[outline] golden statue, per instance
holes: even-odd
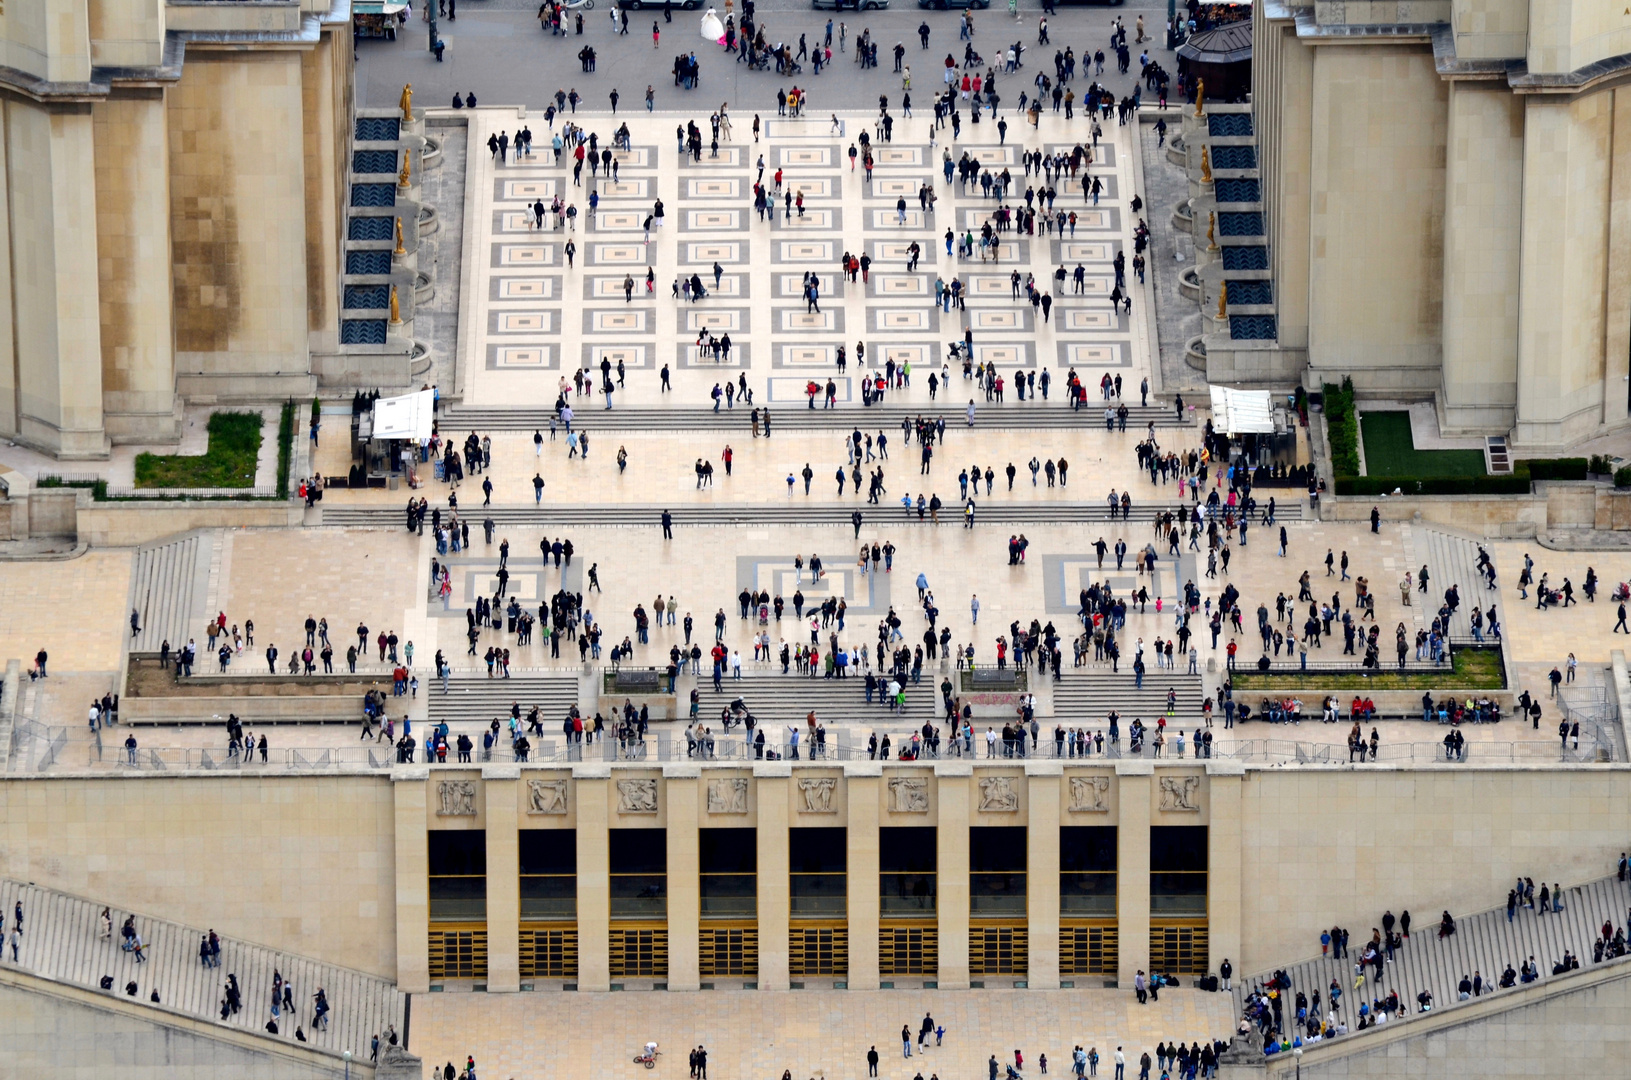
[[[404,85],[399,101],[399,106],[402,116],[403,123],[412,123],[414,119],[412,112],[412,101],[413,91],[410,83]]]
[[[1205,184],[1212,184],[1213,180],[1208,146],[1203,146],[1201,161],[1202,181]]]
[[[405,146],[402,151],[403,155],[403,162],[402,169],[399,175],[399,187],[404,189],[409,188],[411,168],[411,151]]]
[[[391,325],[400,325],[401,322],[398,295],[396,286],[392,284],[389,295],[390,315],[390,321]]]
[[[1207,250],[1214,252],[1220,250],[1215,238],[1216,216],[1216,211],[1209,212],[1209,223],[1207,231],[1208,245]]]
[[[400,256],[406,254],[405,249],[401,219],[398,216],[395,220],[395,234],[396,246],[393,254]]]
[[[1204,79],[1198,79],[1196,85],[1195,111],[1194,116],[1198,118],[1204,116]]]
[[[1228,301],[1227,282],[1225,281],[1220,283],[1218,298],[1217,319],[1222,320],[1227,317],[1226,309]]]

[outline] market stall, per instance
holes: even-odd
[[[354,0],[351,6],[356,38],[384,38],[395,40],[398,29],[404,21],[407,4],[382,0]]]

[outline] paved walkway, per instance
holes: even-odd
[[[1047,1055],[1049,1075],[1068,1076],[1073,1046],[1098,1049],[1100,1077],[1114,1077],[1114,1047],[1124,1046],[1132,1078],[1140,1055],[1160,1041],[1227,1038],[1232,1029],[1232,997],[1186,989],[1164,992],[1158,1002],[1140,1007],[1131,993],[1109,990],[937,992],[809,990],[776,994],[730,991],[667,995],[648,1004],[641,995],[574,994],[565,1002],[549,993],[498,996],[451,993],[415,997],[410,1049],[430,1066],[475,1056],[480,1074],[502,1077],[597,1075],[677,1080],[691,1046],[707,1047],[709,1080],[773,1080],[788,1070],[798,1080],[863,1080],[869,1046],[877,1046],[882,1080],[914,1080],[918,1076],[963,1080],[986,1076],[988,1057],[1011,1063],[1016,1047],[1024,1053],[1026,1077],[1039,1075],[1041,1055]],[[947,1031],[942,1046],[903,1060],[899,1030],[906,1024],[916,1032],[926,1011]],[[653,1074],[630,1062],[647,1041],[657,1041],[663,1053]],[[584,1022],[559,1023],[568,1005]]]

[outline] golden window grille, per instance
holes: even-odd
[[[1205,975],[1209,969],[1209,932],[1206,922],[1152,924],[1149,937],[1150,972],[1177,975]]]
[[[710,927],[699,930],[699,972],[702,977],[735,976],[751,977],[758,975],[758,933],[756,927]]]
[[[881,976],[899,976],[912,975],[935,976],[938,972],[938,932],[936,927],[909,926],[881,926],[879,933],[879,963]]]
[[[969,975],[1026,975],[1028,970],[1028,932],[1024,926],[976,926],[969,929]]]
[[[847,976],[848,935],[846,926],[806,927],[795,926],[790,929],[789,946],[789,971],[791,976]]]
[[[572,979],[578,976],[578,931],[574,928],[539,929],[522,925],[519,940],[519,969],[521,978],[553,978]]]
[[[485,927],[479,929],[471,928],[432,928],[429,933],[428,943],[429,977],[433,979],[471,979],[486,978],[488,969],[487,958],[488,935]]]
[[[1119,959],[1119,934],[1116,924],[1062,925],[1060,932],[1059,966],[1061,975],[1117,975]]]
[[[666,929],[650,928],[615,928],[610,931],[609,968],[611,978],[638,977],[666,977],[668,973],[668,933]]]

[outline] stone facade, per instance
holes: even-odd
[[[114,442],[175,442],[184,400],[251,400],[308,394],[315,386],[312,355],[337,348],[343,214],[348,179],[353,57],[345,8],[317,0],[274,6],[227,3],[172,5],[141,0],[43,0],[16,8],[0,29],[0,146],[7,213],[0,236],[0,434],[63,458],[104,458]]]
[[[1306,358],[1310,386],[1351,375],[1361,395],[1435,400],[1446,434],[1507,434],[1520,452],[1553,452],[1627,425],[1631,310],[1631,98],[1613,83],[1631,52],[1631,32],[1622,16],[1591,0],[1460,0],[1454,3],[1261,3],[1255,10],[1254,113],[1281,354]],[[1205,142],[1204,122],[1187,121],[1185,142]],[[1253,376],[1247,350],[1233,360],[1242,379]],[[1254,362],[1264,376],[1284,367],[1265,356]]]

